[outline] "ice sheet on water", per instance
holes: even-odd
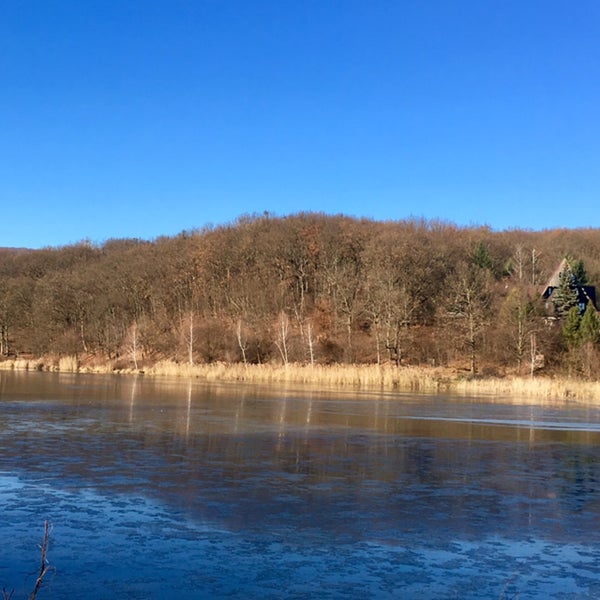
[[[470,416],[468,417],[441,417],[437,415],[432,416],[424,415],[406,416],[398,417],[399,420],[428,421],[454,423],[465,423],[476,425],[504,426],[540,430],[548,429],[551,430],[593,432],[600,432],[600,423],[592,423],[588,421],[579,421],[551,420],[547,418],[534,418],[528,419],[516,418],[492,418],[488,417],[480,418]]]
[[[428,540],[406,534],[403,539],[361,540],[281,526],[277,531],[233,531],[194,521],[164,505],[133,495],[105,495],[91,488],[75,492],[19,482],[30,507],[26,512],[16,501],[5,504],[4,539],[26,538],[29,542],[18,546],[11,563],[17,576],[28,577],[42,530],[38,518],[42,513],[54,523],[49,558],[57,570],[48,593],[56,597],[149,597],[178,598],[242,596],[246,598],[312,597],[329,598],[361,597],[378,598],[400,597],[482,599],[519,596],[533,599],[584,598],[600,590],[600,579],[593,569],[600,557],[599,550],[595,545],[562,544],[540,539],[517,540],[496,536],[474,540],[450,539],[441,535]]]
[[[22,488],[24,484],[21,481],[16,475],[10,473],[4,472],[0,472],[0,494],[5,494],[10,493]]]
[[[413,402],[273,400],[207,398],[190,400],[187,392],[165,405],[162,396],[133,398],[126,385],[126,395],[82,407],[74,399],[48,406],[21,403],[2,413],[7,422],[0,439],[0,585],[15,586],[34,571],[45,518],[54,523],[49,558],[57,570],[47,597],[189,598],[210,597],[279,598],[457,598],[468,600],[503,598],[542,599],[600,597],[599,552],[600,436],[592,429],[600,420],[596,414],[500,406],[488,407],[447,401]],[[539,425],[563,422],[567,429],[540,432]],[[535,432],[523,432],[533,423]]]

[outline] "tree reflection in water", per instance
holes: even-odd
[[[134,378],[2,374],[0,493],[4,516],[0,530],[4,540],[17,540],[15,547],[0,549],[0,563],[23,573],[28,561],[29,528],[48,518],[55,524],[56,595],[104,597],[108,589],[121,598],[131,588],[144,597],[170,597],[161,586],[168,579],[183,597],[194,597],[200,588],[211,597],[244,592],[250,597],[277,596],[270,570],[295,595],[394,597],[399,589],[426,597],[496,598],[515,571],[519,574],[511,590],[528,598],[552,597],[552,593],[591,594],[599,590],[599,577],[591,566],[599,556],[600,415],[593,409],[564,409],[482,403],[472,400],[402,395],[336,395],[314,390],[299,391]],[[74,574],[83,571],[99,574],[98,588],[84,590]]]

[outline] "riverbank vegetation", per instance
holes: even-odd
[[[298,378],[303,380],[390,381],[384,387],[423,388],[444,386],[448,380],[476,385],[483,378],[496,382],[533,379],[596,382],[600,377],[599,324],[592,301],[584,312],[573,289],[575,281],[592,287],[600,278],[600,229],[497,232],[485,227],[462,228],[448,223],[414,220],[386,222],[310,213],[282,217],[262,216],[243,217],[231,224],[148,241],[126,239],[37,250],[0,250],[0,353],[6,366],[74,370],[190,371],[208,377],[228,369],[228,378]],[[566,256],[569,267],[552,299],[542,297],[548,281]]]
[[[571,401],[594,403],[600,399],[600,382],[569,377],[538,375],[534,377],[513,375],[495,376],[472,376],[468,373],[445,367],[429,367],[407,366],[399,368],[393,364],[371,365],[319,365],[297,364],[280,365],[272,364],[214,363],[197,364],[179,363],[163,360],[153,364],[142,370],[126,367],[117,369],[110,363],[81,365],[75,356],[59,358],[48,356],[35,359],[7,360],[0,362],[0,370],[49,371],[64,373],[111,373],[195,379],[210,382],[238,382],[262,384],[299,384],[324,388],[431,393],[448,393],[466,396],[492,396],[497,398],[525,400],[535,402],[556,402]]]

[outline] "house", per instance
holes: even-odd
[[[545,301],[546,310],[548,315],[558,316],[556,302],[558,300],[557,293],[561,286],[561,278],[568,277],[569,285],[569,289],[575,292],[577,305],[579,306],[580,315],[584,313],[589,302],[597,310],[595,287],[589,285],[585,282],[581,283],[574,274],[572,266],[566,257],[565,257],[549,279],[544,288],[542,295]]]

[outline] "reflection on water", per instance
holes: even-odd
[[[370,395],[156,380],[133,377],[0,373],[0,505],[3,511],[0,554],[0,584],[25,592],[35,567],[36,551],[45,517],[54,523],[50,559],[57,568],[47,596],[104,598],[291,597],[340,597],[505,598],[580,598],[600,595],[600,529],[600,411],[587,407],[566,409],[482,403],[449,398],[392,394]]]

